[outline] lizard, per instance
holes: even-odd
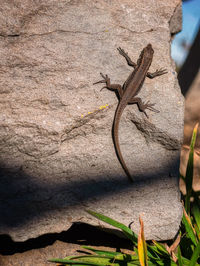
[[[130,74],[127,79],[122,86],[119,84],[111,84],[110,79],[106,73],[106,75],[100,74],[102,77],[104,79],[94,83],[94,84],[101,83],[105,83],[105,86],[101,90],[105,88],[112,90],[117,91],[119,98],[119,102],[115,112],[115,114],[113,122],[112,133],[115,150],[119,161],[126,174],[131,182],[133,182],[133,179],[127,167],[122,155],[119,143],[119,137],[118,135],[120,119],[125,108],[129,104],[137,104],[139,111],[143,112],[148,119],[148,116],[145,110],[148,109],[158,113],[159,111],[154,108],[154,103],[152,104],[148,101],[145,103],[142,102],[141,98],[135,96],[139,93],[144,82],[146,76],[152,79],[157,76],[160,76],[167,73],[166,69],[161,69],[156,71],[152,73],[148,71],[153,59],[154,51],[151,44],[148,44],[141,52],[136,64],[134,63],[125,51],[121,47],[117,48],[119,54],[123,56],[126,60],[128,65],[134,68],[134,69]]]

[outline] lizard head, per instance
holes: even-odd
[[[137,62],[137,64],[139,64],[143,61],[145,60],[150,61],[148,60],[153,58],[154,51],[151,44],[148,44],[142,51],[140,54],[139,58]]]
[[[149,44],[143,49],[145,54],[150,56],[151,58],[153,56],[154,52],[154,51],[151,44]]]

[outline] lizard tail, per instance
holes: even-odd
[[[113,135],[113,140],[116,153],[117,156],[120,163],[126,174],[131,182],[133,182],[133,178],[132,178],[130,173],[123,158],[120,147],[119,142],[119,138],[118,134],[119,130],[119,123],[122,113],[124,109],[120,104],[119,104],[116,110],[114,119],[112,131]]]

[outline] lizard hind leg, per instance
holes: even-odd
[[[100,74],[103,78],[103,80],[98,81],[92,84],[94,85],[100,83],[107,83],[105,84],[110,83],[110,79],[109,79],[107,74],[105,75],[104,76],[101,72]]]
[[[146,109],[150,110],[154,112],[159,113],[159,111],[152,107],[156,104],[152,103],[154,104],[149,103],[149,101],[148,101],[145,103],[142,102],[141,98],[137,97],[133,97],[131,100],[130,102],[129,100],[129,104],[137,104],[140,111],[144,113],[148,119],[148,116],[145,110]]]
[[[150,104],[152,103],[148,103],[151,101],[147,101],[146,104],[143,104],[144,108],[144,109],[148,109],[154,112],[159,113],[159,111],[153,107],[155,104],[156,103]]]

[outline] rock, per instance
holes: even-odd
[[[1,25],[0,38],[1,63],[0,82],[1,105],[0,124],[1,153],[0,158],[1,171],[0,206],[1,219],[0,224],[0,234],[8,234],[16,241],[23,241],[47,233],[60,232],[69,228],[73,222],[83,221],[98,224],[96,220],[85,213],[85,208],[98,211],[128,225],[133,221],[132,228],[137,234],[139,228],[138,217],[143,216],[146,239],[169,239],[174,237],[179,227],[182,214],[177,178],[178,174],[180,146],[182,142],[184,103],[177,81],[174,64],[170,57],[170,33],[169,23],[175,14],[176,7],[180,5],[180,1],[134,1],[127,0],[119,1],[47,1],[43,0],[37,1],[26,0],[13,2],[7,1],[2,2],[0,21]],[[152,44],[155,52],[150,72],[166,67],[168,73],[154,79],[146,79],[139,95],[145,101],[156,103],[155,108],[159,110],[159,114],[148,111],[149,119],[139,112],[137,106],[127,106],[121,120],[119,133],[121,149],[125,160],[136,183],[130,184],[116,156],[111,133],[113,119],[118,100],[114,93],[108,90],[100,91],[101,86],[92,84],[101,79],[99,72],[108,74],[112,82],[123,84],[132,69],[126,63],[125,59],[120,56],[116,48],[121,46],[135,62],[141,51],[148,43]]]
[[[170,31],[172,35],[177,33],[182,29],[181,24],[182,26],[182,2],[180,2],[176,7],[174,11],[173,17],[172,15],[169,25],[170,27]]]

